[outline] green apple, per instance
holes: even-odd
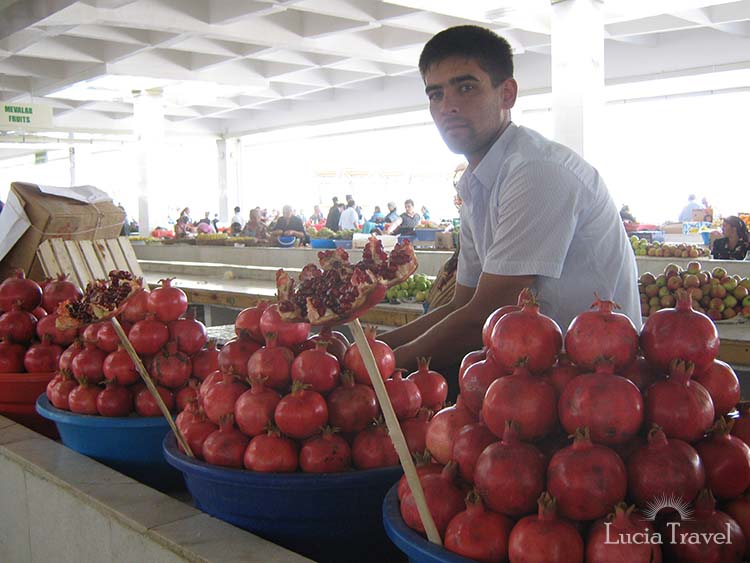
[[[688,263],[687,268],[687,273],[692,274],[696,275],[700,272],[702,268],[700,263],[696,261],[692,261]]]

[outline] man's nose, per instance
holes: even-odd
[[[459,113],[460,109],[459,101],[457,96],[450,92],[444,92],[441,107],[441,114],[447,115]]]

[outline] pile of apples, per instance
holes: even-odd
[[[693,309],[703,313],[715,321],[728,320],[740,316],[746,318],[750,318],[750,280],[737,275],[729,276],[723,267],[716,267],[710,272],[703,270],[700,262],[691,261],[684,270],[675,264],[668,264],[662,273],[657,275],[647,272],[639,277],[639,287],[642,316],[647,317],[661,309],[674,307],[676,301],[675,292],[682,287],[689,292],[693,300]]]
[[[663,257],[696,258],[706,256],[710,256],[710,250],[706,247],[691,244],[681,243],[676,245],[663,243],[658,241],[649,242],[647,239],[633,235],[629,238],[634,252],[638,256]]]

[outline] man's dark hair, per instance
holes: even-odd
[[[412,199],[408,199],[406,200],[405,200],[404,204],[407,205],[412,204],[410,205],[414,206],[414,203]]]
[[[336,196],[332,197],[332,201],[334,205],[337,205],[338,203],[338,198],[339,197]]]
[[[440,32],[431,38],[424,47],[419,60],[419,69],[422,76],[434,65],[452,56],[458,56],[476,60],[478,65],[490,76],[492,85],[496,87],[506,79],[513,76],[513,59],[512,50],[507,40],[488,29],[471,25],[463,25],[449,28]]]
[[[234,212],[236,213],[239,213],[240,211],[240,207],[238,206],[234,208]]]
[[[355,205],[355,201],[353,199],[349,199],[347,203],[348,207],[354,207]]]

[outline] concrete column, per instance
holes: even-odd
[[[601,116],[604,103],[604,81],[603,52],[604,30],[601,0],[553,0],[551,24],[552,38],[551,60],[552,64],[552,103],[555,140],[569,147],[588,160],[594,160],[600,137]]]
[[[76,161],[75,146],[70,144],[69,149],[69,162],[70,184],[71,187],[76,185]],[[71,133],[68,137],[72,139],[73,135]]]
[[[217,148],[218,181],[219,203],[219,217],[221,222],[226,223],[229,219],[228,184],[228,173],[227,142],[226,138],[220,138],[216,140]]]
[[[134,91],[134,131],[137,141],[138,191],[138,216],[141,235],[148,235],[162,215],[166,216],[167,209],[164,191],[163,172],[163,161],[162,156],[165,136],[164,111],[161,89],[151,89],[140,91]]]
[[[219,214],[221,222],[227,222],[234,213],[234,207],[240,205],[243,217],[247,217],[252,202],[246,200],[242,191],[242,178],[243,174],[241,142],[239,138],[228,139],[222,138],[217,139],[218,163]]]

